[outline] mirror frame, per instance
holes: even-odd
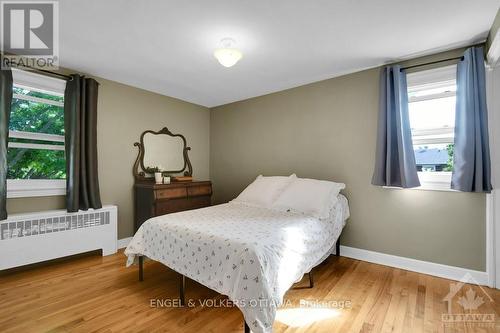
[[[147,179],[151,179],[151,177],[146,177],[147,174],[152,174],[154,173],[153,169],[149,167],[145,167],[144,162],[145,149],[144,142],[144,136],[149,133],[155,135],[167,135],[173,137],[178,137],[182,139],[183,143],[183,151],[184,165],[182,169],[178,170],[166,170],[161,172],[164,174],[175,174],[184,172],[184,176],[192,176],[192,172],[193,172],[191,163],[189,159],[188,152],[192,148],[187,146],[187,142],[185,137],[180,134],[175,134],[170,131],[166,126],[159,131],[147,130],[142,133],[140,137],[140,141],[133,144],[138,147],[138,155],[134,164],[133,170],[134,178],[141,180]]]

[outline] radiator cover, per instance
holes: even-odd
[[[68,213],[62,210],[12,215],[6,220],[0,221],[0,270],[21,266],[94,250],[102,250],[103,255],[115,254],[117,250],[117,207],[109,205],[97,210],[80,211],[76,213]]]

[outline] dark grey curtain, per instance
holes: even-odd
[[[407,87],[406,78],[406,72],[398,65],[384,67],[381,74],[380,87],[380,104],[378,126],[376,156],[375,168],[372,180],[373,185],[409,188],[420,186],[416,166],[409,120]]]
[[[67,83],[65,93],[64,107],[65,111],[65,139],[67,182],[67,193],[66,200],[68,212],[74,212],[91,208],[97,209],[102,207],[99,190],[97,154],[97,111],[98,83],[93,79],[80,76],[75,74]]]
[[[465,51],[463,59],[457,64],[457,86],[455,132],[454,162],[451,188],[462,191],[471,192],[490,192],[492,188],[491,181],[491,173],[486,95],[484,52],[483,47],[472,47]]]
[[[12,76],[12,71],[9,69],[2,69],[0,72],[0,220],[3,220],[7,218],[6,202],[7,188],[6,184],[7,172],[7,151],[9,131],[9,125],[12,97],[12,87],[13,83]]]

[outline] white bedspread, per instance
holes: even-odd
[[[282,212],[235,203],[231,203],[156,217],[145,222],[137,232],[124,252],[128,256],[127,267],[133,263],[136,255],[144,255],[151,259],[158,261],[178,272],[228,297],[240,308],[253,333],[271,332],[277,308],[282,302],[285,292],[331,252],[349,215],[346,198],[341,195],[333,210],[329,220],[321,220],[294,213]]]

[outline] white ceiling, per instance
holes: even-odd
[[[60,65],[65,67],[209,107],[220,105],[301,85],[380,65],[387,62],[440,51],[484,40],[500,5],[500,0],[255,0],[250,1],[234,0],[150,0],[146,1],[94,0],[60,0]],[[233,37],[244,54],[243,59],[232,68],[223,68],[211,54],[223,37]]]

